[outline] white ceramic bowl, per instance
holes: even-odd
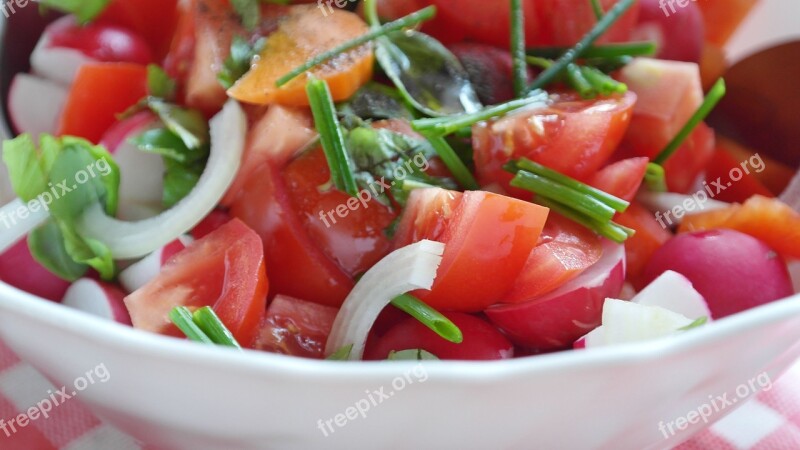
[[[108,370],[108,382],[92,384],[78,395],[96,414],[139,439],[162,448],[191,449],[442,448],[477,449],[584,448],[631,449],[672,447],[707,426],[702,421],[672,435],[661,428],[727,393],[738,402],[711,415],[709,423],[719,419],[743,402],[735,388],[761,375],[773,380],[800,356],[800,296],[783,300],[734,316],[671,339],[607,349],[569,352],[500,362],[480,363],[431,361],[419,366],[413,363],[346,363],[306,360],[250,351],[239,352],[143,333],[65,308],[0,283],[0,337],[23,358],[60,385],[73,386],[74,380],[102,363]],[[771,8],[783,2],[783,17],[799,7],[790,0],[764,0]]]

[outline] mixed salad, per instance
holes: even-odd
[[[8,96],[8,112],[18,136],[3,143],[2,155],[16,198],[0,210],[0,279],[23,290],[142,330],[201,342],[312,358],[345,359],[500,359],[578,348],[600,347],[673,335],[795,293],[789,269],[800,256],[800,214],[786,203],[797,204],[796,189],[785,190],[796,170],[718,137],[703,121],[725,93],[723,46],[755,1],[548,0],[459,1],[441,0],[290,1],[246,0],[42,0],[51,19],[30,58],[31,72],[16,74]]]

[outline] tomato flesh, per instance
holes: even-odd
[[[124,299],[135,328],[173,336],[181,336],[180,332],[170,321],[168,314],[176,306],[195,308],[210,305],[241,345],[247,347],[251,346],[265,314],[268,281],[265,270],[263,248],[259,236],[239,220],[234,219],[203,238],[193,243],[169,260],[162,268],[161,273],[147,284]]]
[[[254,349],[289,355],[319,359],[324,359],[325,346],[338,310],[335,308],[278,294],[270,304],[255,343]]]
[[[637,157],[616,162],[605,167],[596,173],[591,179],[588,184],[610,194],[627,201],[631,201],[635,197],[644,178],[646,172],[649,159],[645,157]]]

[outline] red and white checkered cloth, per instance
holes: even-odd
[[[690,441],[679,446],[676,450],[721,450],[750,449],[759,450],[800,449],[800,364],[797,364],[767,391],[762,392],[725,418]],[[85,450],[142,450],[142,446],[129,436],[96,418],[78,399],[74,398],[54,408],[47,419],[40,417],[13,433],[8,436],[0,427],[0,450],[48,450],[52,449]],[[48,396],[48,390],[55,390],[52,384],[28,364],[21,361],[5,344],[0,343],[0,418],[7,422]]]

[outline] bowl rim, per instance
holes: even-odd
[[[247,349],[240,352],[218,346],[200,345],[186,340],[151,333],[114,322],[47,300],[0,282],[0,314],[17,314],[72,334],[101,343],[106,347],[168,359],[176,363],[206,363],[228,369],[261,372],[279,371],[286,375],[349,381],[396,375],[420,363],[412,361],[394,361],[390,364],[383,361],[336,361],[318,360]],[[588,370],[600,366],[646,363],[686,352],[693,348],[709,345],[745,331],[800,316],[800,293],[710,323],[690,332],[649,341],[587,350],[568,350],[554,353],[491,361],[425,361],[425,366],[429,373],[444,381],[491,383],[521,375],[527,376],[565,370]],[[788,351],[794,343],[787,343]]]

